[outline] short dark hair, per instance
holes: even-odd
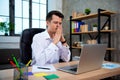
[[[64,16],[61,12],[57,11],[53,10],[55,11],[51,11],[47,14],[46,18],[46,22],[48,19],[48,21],[52,20],[52,15],[55,15],[63,19],[64,19]]]

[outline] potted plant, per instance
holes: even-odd
[[[93,31],[97,31],[98,24],[97,26],[97,24],[93,24]]]
[[[106,30],[110,29],[109,28],[109,26],[107,25],[103,28]]]
[[[5,22],[0,22],[0,31],[4,32],[6,37],[7,35],[8,37],[8,32],[12,31],[13,29],[14,31],[14,24]]]
[[[91,12],[90,8],[86,8],[85,11],[86,16],[87,15],[91,13]]]

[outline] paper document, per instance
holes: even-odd
[[[105,63],[102,65],[102,69],[103,68],[109,69],[120,68],[120,64],[113,63],[107,62],[109,63]]]
[[[51,64],[42,66],[33,65],[32,67],[32,71],[33,73],[38,72],[52,72],[56,71],[55,67]]]

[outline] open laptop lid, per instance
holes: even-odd
[[[74,74],[77,74],[89,71],[94,70],[101,68],[102,64],[103,63],[106,50],[107,46],[106,44],[84,44],[81,50],[81,53],[78,66],[77,67],[77,71],[76,72],[71,70],[76,67],[71,66],[67,66],[57,69],[60,70]]]
[[[81,52],[80,59],[77,71],[77,74],[89,71],[101,68],[102,67],[102,63],[103,63],[106,51],[107,45],[108,44],[84,44],[84,46],[82,48]]]

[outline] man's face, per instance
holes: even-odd
[[[59,17],[55,15],[54,16],[53,14],[52,19],[51,21],[47,21],[48,31],[48,32],[55,33],[56,33],[56,31],[58,27],[62,27],[62,18]]]

